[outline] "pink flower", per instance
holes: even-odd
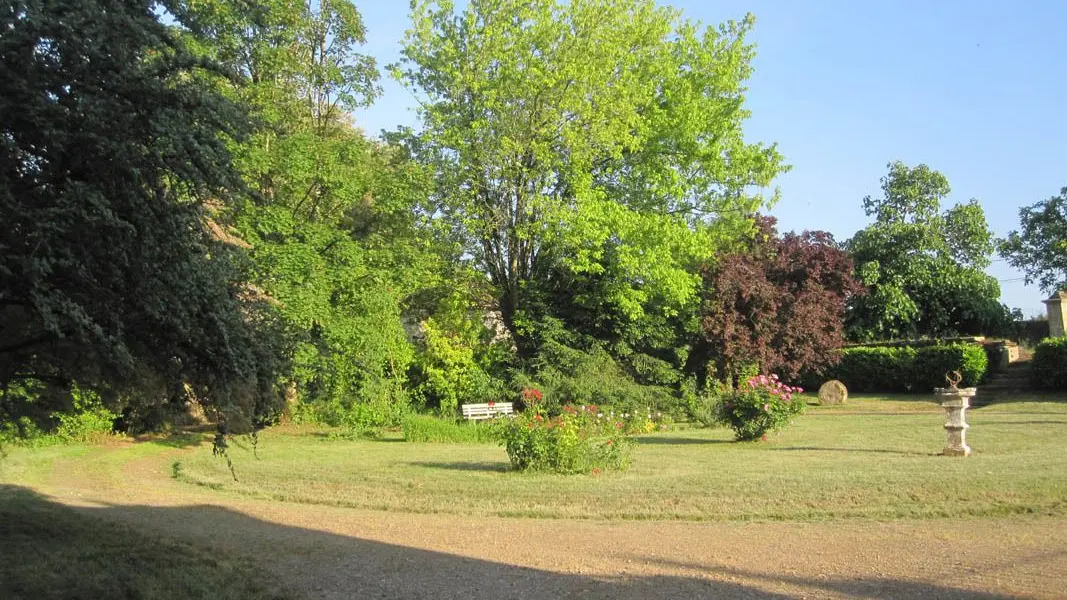
[[[763,405],[763,409],[765,412],[769,412],[770,408],[770,405],[766,403]]]

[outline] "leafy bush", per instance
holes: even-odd
[[[731,428],[739,441],[748,441],[763,438],[769,432],[779,430],[791,421],[793,417],[803,411],[805,405],[802,399],[793,395],[802,392],[802,388],[789,386],[779,381],[778,376],[773,374],[769,376],[762,375],[750,378],[736,390],[724,390],[718,395],[717,412],[717,421]]]
[[[524,471],[541,471],[565,474],[582,473],[598,473],[602,470],[625,470],[631,462],[633,441],[629,438],[623,421],[610,419],[595,406],[587,405],[582,410],[568,405],[556,417],[550,417],[535,404],[514,418],[499,422],[497,426],[501,442],[504,446],[514,468]]]
[[[405,440],[409,442],[458,443],[490,443],[498,441],[498,434],[493,423],[484,423],[463,421],[426,415],[410,414],[404,420],[402,426]]]
[[[975,386],[983,379],[988,367],[988,357],[981,346],[973,344],[944,344],[917,347],[897,346],[852,347],[841,350],[841,362],[831,369],[823,379],[806,381],[811,387],[823,380],[839,379],[853,392],[901,392],[926,393],[946,385],[945,374],[958,370],[963,376],[962,386]]]
[[[1032,360],[1032,374],[1035,385],[1040,388],[1062,390],[1067,389],[1067,337],[1047,338],[1039,344],[1035,350]]]
[[[74,442],[95,442],[113,434],[118,414],[105,407],[102,399],[98,393],[71,383],[69,387],[58,393],[49,394],[43,387],[22,384],[12,385],[9,394],[17,393],[29,398],[29,406],[36,406],[41,409],[35,418],[28,415],[9,415],[5,420],[0,412],[0,442],[32,446],[44,446]],[[56,396],[62,398],[62,405],[57,404]]]
[[[537,388],[543,392],[542,409],[553,415],[558,414],[564,405],[594,405],[611,408],[618,413],[638,414],[652,412],[668,413],[675,417],[684,416],[684,402],[674,390],[665,386],[642,384],[635,380],[607,350],[598,347],[587,351],[550,341],[543,348],[532,373],[515,373],[514,382],[526,388]]]
[[[411,411],[411,407],[403,397],[391,398],[387,395],[377,400],[369,402],[347,402],[336,400],[311,402],[298,404],[292,412],[294,422],[346,428],[361,435],[377,436],[383,428],[400,427]]]
[[[112,434],[115,422],[119,415],[105,407],[99,395],[93,391],[80,388],[75,383],[72,387],[73,411],[66,413],[59,413],[55,415],[59,423],[55,431],[55,435],[65,440],[74,441],[95,441]]]
[[[476,318],[477,311],[473,311],[460,299],[449,297],[438,315],[421,323],[423,338],[422,350],[415,361],[415,378],[418,382],[416,393],[425,407],[436,407],[443,415],[455,415],[462,404],[504,400],[507,386],[503,380],[493,375],[497,371],[501,344],[493,341],[493,332]]]

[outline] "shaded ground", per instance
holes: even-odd
[[[120,444],[88,457],[55,461],[50,474],[34,484],[38,502],[57,502],[77,507],[81,514],[116,521],[142,531],[174,537],[204,547],[253,557],[288,593],[309,598],[817,598],[941,598],[1063,597],[1067,572],[1067,521],[1052,517],[874,522],[723,524],[672,522],[610,522],[490,518],[389,513],[228,497],[174,482],[169,471],[176,455],[205,449],[144,449],[145,445]],[[36,495],[27,488],[6,486],[6,493]]]

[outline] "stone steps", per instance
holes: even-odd
[[[986,381],[978,386],[978,392],[974,399],[974,406],[979,407],[995,402],[1000,399],[1033,391],[1029,355],[1022,360],[1012,363],[1003,371],[990,375]]]

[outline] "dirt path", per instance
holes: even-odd
[[[119,445],[82,460],[56,464],[54,477],[39,491],[94,515],[235,552],[251,554],[298,595],[311,598],[472,598],[476,599],[573,598],[1067,598],[1067,520],[1044,517],[1026,518],[872,522],[727,524],[675,522],[608,522],[458,517],[450,515],[411,515],[264,501],[219,494],[175,482],[168,472],[176,450],[128,461],[121,458],[130,446]]]

